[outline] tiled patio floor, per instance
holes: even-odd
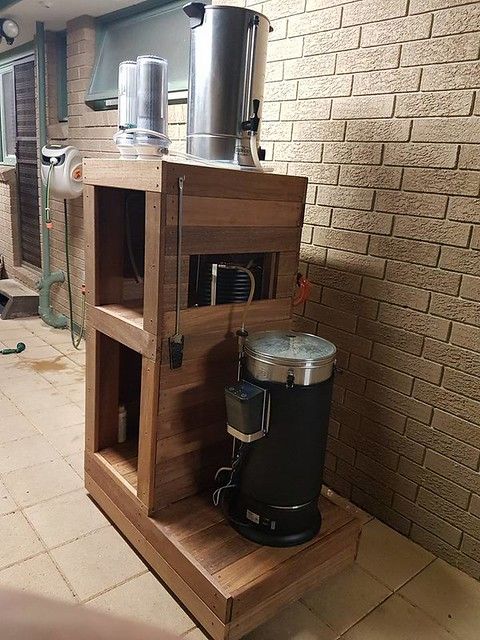
[[[82,458],[84,418],[83,378],[84,352],[76,352],[70,344],[68,332],[47,328],[38,318],[20,321],[0,321],[0,346],[14,346],[18,340],[27,343],[27,351],[18,355],[0,356],[0,584],[34,592],[156,624],[192,640],[206,637],[86,496],[82,481]],[[340,637],[349,640],[476,640],[480,637],[480,584],[445,563],[379,522],[363,514],[365,522],[358,558],[354,566],[326,583],[316,592],[287,608],[278,616],[249,635],[250,640],[333,640]]]

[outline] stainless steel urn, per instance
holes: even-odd
[[[258,145],[259,125],[262,111],[268,36],[270,28],[269,20],[263,15],[253,10],[233,6],[207,5],[194,1],[183,8],[190,20],[191,39],[187,132],[187,152],[205,159],[235,163],[245,166],[254,166],[251,150],[250,136],[255,136],[254,143]]]

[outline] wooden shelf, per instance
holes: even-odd
[[[98,308],[113,319],[117,319],[132,327],[143,330],[143,303],[140,299],[119,304],[112,304],[104,305]]]
[[[154,358],[156,354],[157,337],[144,329],[143,301],[129,301],[121,304],[108,304],[96,306],[87,305],[87,323],[91,326],[135,351],[149,358]]]
[[[131,487],[132,490],[136,492],[137,486],[138,456],[138,441],[128,441],[101,450],[97,454],[112,471]]]
[[[262,546],[245,539],[228,524],[221,510],[213,505],[210,492],[189,497],[172,504],[150,517],[128,501],[119,479],[112,485],[106,476],[105,462],[101,463],[97,455],[86,454],[86,485],[90,494],[164,581],[169,585],[192,614],[215,640],[238,640],[251,630],[330,576],[350,565],[355,556],[361,527],[357,519],[341,507],[321,496],[319,503],[322,516],[322,531],[312,540],[298,547],[276,548]]]

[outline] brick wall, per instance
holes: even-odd
[[[480,577],[480,304],[480,161],[479,132],[480,99],[474,94],[480,73],[478,30],[480,26],[479,3],[459,0],[268,0],[255,6],[274,20],[270,43],[262,140],[277,171],[310,177],[300,266],[313,282],[312,298],[296,316],[297,327],[330,338],[338,347],[341,372],[337,378],[325,476],[331,486],[395,528],[476,577]],[[89,155],[112,154],[116,112],[92,112],[83,102],[93,63],[94,35],[92,19],[80,18],[68,24],[69,132],[50,122],[52,135],[65,136]],[[80,200],[71,204],[71,235],[74,288],[78,315],[78,292],[84,276],[82,204]],[[53,205],[52,268],[65,268],[61,202]],[[185,105],[170,108],[170,134],[178,146],[185,135]],[[64,285],[54,290],[54,308],[66,312],[66,289]]]
[[[56,83],[50,82],[50,99],[55,108],[49,109],[51,138],[60,139],[79,148],[87,156],[119,156],[112,139],[116,130],[117,118],[117,110],[95,112],[85,105],[85,93],[89,85],[95,54],[95,36],[94,19],[84,16],[67,23],[67,72],[68,94],[68,128],[55,127],[56,105],[55,101]],[[84,282],[83,207],[81,198],[69,202],[69,213],[72,283],[74,295],[74,314],[77,324],[80,317],[81,287]],[[54,223],[51,242],[52,269],[66,270],[65,254],[63,202],[54,201],[52,208],[52,219]],[[177,147],[182,147],[181,138],[185,137],[184,125],[186,117],[186,105],[176,105],[169,108],[169,134]],[[68,314],[67,287],[63,285],[52,288],[52,298],[55,310]],[[51,78],[55,77],[55,54],[51,48],[47,53],[47,69]]]
[[[269,55],[262,140],[277,171],[310,177],[302,250],[302,267],[313,283],[312,299],[298,312],[297,327],[330,339],[339,347],[339,366],[344,370],[337,378],[325,477],[328,484],[406,535],[475,576],[480,578],[480,277],[480,144],[480,97],[475,93],[480,75],[479,49],[480,3],[461,0],[268,0],[260,4],[246,3],[272,18],[274,29]]]

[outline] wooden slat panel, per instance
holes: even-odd
[[[171,458],[165,458],[162,463],[156,467],[157,487],[158,490],[162,484],[171,483],[181,478],[196,479],[198,471],[206,467],[215,467],[214,474],[229,458],[229,451],[231,454],[231,440],[224,443],[216,443],[212,446],[190,452]],[[214,475],[213,473],[208,480],[208,488],[213,487]]]
[[[317,543],[308,547],[286,561],[268,573],[261,576],[257,582],[251,583],[245,590],[233,594],[234,598],[232,617],[247,615],[258,602],[266,591],[276,595],[290,585],[292,580],[292,575],[302,575],[310,570],[312,566],[320,565],[329,560],[350,543],[352,547],[356,549],[356,537],[358,530],[358,524],[349,521],[341,529],[337,529],[328,536],[317,539]]]
[[[243,304],[224,305],[187,309],[182,311],[181,318],[182,332],[186,335],[193,333],[224,331],[224,335],[233,335],[240,325],[244,308]],[[258,323],[264,323],[290,318],[291,304],[290,300],[280,299],[278,300],[263,300],[253,302],[250,307],[248,317],[249,324]],[[172,335],[175,327],[175,321],[174,312],[167,312],[164,317],[164,329],[165,335]]]
[[[360,528],[359,522],[341,508],[324,499],[321,503],[325,523],[322,531],[314,540],[295,548],[281,549],[256,545],[243,538],[225,523],[221,511],[210,503],[207,495],[190,498],[162,509],[154,518],[150,518],[140,509],[134,496],[121,490],[121,484],[106,474],[99,459],[87,456],[87,486],[95,498],[148,561],[152,563],[151,548],[173,573],[159,571],[162,578],[216,640],[230,638],[236,640],[309,590],[319,585],[323,579],[351,564],[355,556]],[[224,573],[226,568],[216,572],[207,569],[222,565],[228,557],[242,556],[250,559],[250,573],[238,576],[236,582],[245,584],[243,591],[233,593],[218,582],[217,575]],[[251,570],[257,560],[257,574],[264,580],[263,585],[257,582]],[[242,602],[251,601],[244,611],[236,604]],[[211,624],[217,619],[225,623],[218,626]],[[190,591],[183,591],[184,583],[188,584]],[[143,543],[148,540],[150,547],[146,549]],[[202,609],[202,603],[208,607]]]
[[[164,438],[159,438],[156,457],[157,463],[195,451],[207,449],[211,446],[223,441],[227,438],[225,422],[220,415],[218,422],[185,431],[181,433]]]
[[[153,161],[137,160],[133,162],[112,158],[85,158],[83,162],[83,171],[84,183],[97,186],[114,187],[120,189],[130,189],[151,192],[160,190],[162,170],[162,163]]]
[[[137,496],[147,507],[149,513],[154,509],[155,462],[156,456],[158,398],[160,373],[160,363],[144,358],[142,362],[142,379],[139,433],[138,468],[138,487]]]
[[[200,405],[223,398],[223,393],[226,382],[235,376],[236,368],[235,360],[226,365],[225,369],[216,370],[215,367],[211,373],[210,377],[198,379],[190,383],[166,389],[162,387],[159,394],[158,415],[163,419],[175,418],[182,421],[186,414],[193,410]],[[223,414],[218,416],[219,421],[223,418]]]
[[[183,234],[182,250],[184,254],[197,255],[228,253],[255,253],[287,251],[298,244],[300,236],[300,229],[295,227],[257,227],[253,233],[251,227],[240,226],[224,228],[220,227],[185,227]],[[166,255],[176,255],[176,229],[168,226],[165,231],[166,237]]]
[[[243,200],[266,200],[303,203],[305,198],[307,182],[306,178],[273,174],[235,170],[176,163],[169,161],[163,161],[162,192],[170,194],[176,194],[176,184],[180,175],[185,175],[184,195],[189,196],[206,197],[231,198]]]
[[[185,196],[183,218],[185,227],[223,227],[227,226],[262,227],[298,227],[301,223],[303,207],[301,203],[284,201],[252,200],[242,200],[233,198],[207,197]],[[167,212],[166,222],[167,226],[176,225],[177,221],[178,198],[173,195],[166,196]]]
[[[256,583],[264,576],[280,565],[316,543],[315,539],[296,547],[271,548],[257,545],[256,549],[251,553],[238,554],[234,557],[232,556],[229,563],[223,570],[216,572],[216,577],[225,588],[232,592],[243,592],[248,586]],[[322,516],[322,524],[321,535],[325,536],[347,523],[353,518],[343,510],[338,510],[336,506],[322,496],[319,501],[319,506]]]
[[[149,192],[146,194],[145,213],[145,266],[144,289],[144,329],[156,336],[160,330],[162,309],[164,304],[164,298],[162,288],[165,266],[164,235],[161,230],[164,226],[165,212],[165,206],[162,207],[162,199],[161,194]]]
[[[86,450],[92,453],[110,446],[117,441],[118,429],[119,383],[119,344],[107,336],[102,334],[89,324],[86,343]],[[103,372],[104,363],[108,363],[108,376]]]
[[[117,444],[113,447],[102,449],[99,453],[107,462],[133,489],[137,488],[138,449],[138,442],[126,442],[121,444]]]
[[[195,556],[207,570],[214,574],[220,572],[223,568],[233,563],[236,559],[251,555],[259,546],[259,545],[241,536],[224,520],[223,521],[190,536],[183,540],[184,547],[195,555]]]
[[[95,307],[87,303],[87,322],[106,335],[118,341],[148,358],[155,358],[157,338],[142,329],[143,319],[143,315],[140,307],[135,302],[122,305],[114,304]]]
[[[194,474],[188,474],[172,481],[161,484],[157,484],[155,498],[157,509],[162,509],[175,502],[190,497],[211,487],[212,479],[220,466],[218,461],[210,465],[196,469]]]
[[[224,516],[221,509],[212,508],[212,497],[210,492],[193,496],[187,500],[180,501],[173,504],[164,512],[158,515],[162,527],[167,534],[174,536],[176,540],[180,541],[192,535],[210,527],[224,520]]]
[[[114,158],[89,158],[84,160],[84,179],[86,184],[149,191],[161,191],[168,194],[176,195],[178,187],[178,176],[186,175],[185,188],[185,196],[210,197],[231,198],[247,200],[265,200],[304,203],[307,182],[306,178],[208,167],[178,162],[170,158],[164,158],[159,162],[138,160],[134,163]]]
[[[352,524],[336,537],[338,551],[320,563],[312,564],[305,572],[296,572],[287,585],[281,590],[268,597],[263,597],[255,603],[255,607],[240,617],[234,617],[228,628],[227,636],[229,640],[239,640],[252,630],[281,611],[289,604],[297,601],[303,595],[316,588],[320,587],[323,581],[348,567],[353,563],[356,553],[356,542],[358,535],[358,526]]]
[[[192,361],[205,359],[210,360],[216,359],[220,361],[236,358],[238,346],[235,332],[239,325],[233,325],[233,330],[225,327],[219,329],[201,333],[194,333],[190,331],[185,337],[184,354],[184,364]],[[253,317],[249,313],[248,320],[248,328],[251,332],[265,328],[267,322],[270,329],[289,329],[291,322],[289,316],[279,320],[269,319],[264,319],[259,316]],[[161,363],[165,370],[169,369],[168,340],[163,340],[161,346]],[[178,384],[181,384],[181,370],[179,371],[168,371],[168,387],[175,377],[179,377]],[[162,375],[162,386],[164,380]]]

